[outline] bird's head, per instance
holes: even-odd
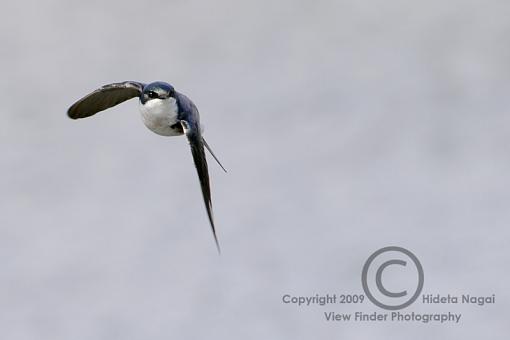
[[[142,93],[141,99],[142,105],[151,100],[162,99],[175,98],[175,90],[172,85],[167,83],[158,81],[159,82],[154,82],[149,84],[145,86]]]

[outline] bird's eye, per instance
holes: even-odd
[[[158,98],[158,94],[157,93],[153,91],[149,91],[148,94],[149,98]]]

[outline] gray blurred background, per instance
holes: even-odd
[[[0,177],[0,339],[292,339],[447,338],[452,339],[507,338],[510,328],[508,283],[510,203],[510,95],[510,4],[506,1],[177,1],[58,1],[5,2],[0,13],[1,72]],[[355,311],[349,306],[298,308],[280,303],[283,294],[362,293],[360,278],[363,263],[374,250],[391,244],[411,249],[423,264],[426,279],[424,293],[496,295],[496,305],[483,307],[456,306],[450,310],[463,314],[461,324],[326,323],[322,311]],[[74,122],[65,116],[69,104],[100,85],[123,80],[166,80],[194,100],[201,112],[207,139],[228,170],[227,175],[210,159],[214,209],[223,255],[216,254],[186,138],[163,138],[147,130],[141,122],[135,99],[89,119]],[[416,304],[405,311],[444,311]],[[382,311],[368,302],[357,310]]]

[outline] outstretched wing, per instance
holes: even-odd
[[[132,81],[127,81],[123,82],[105,85],[82,98],[72,105],[68,110],[68,116],[73,119],[78,119],[88,117],[107,109],[132,98],[140,96],[143,90],[144,84]]]
[[[212,209],[210,186],[208,170],[208,167],[204,150],[204,141],[201,135],[200,130],[196,122],[192,121],[180,120],[190,145],[193,159],[196,167],[201,187],[203,197],[206,209],[218,251],[220,251],[220,249],[217,237],[213,218]]]

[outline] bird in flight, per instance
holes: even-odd
[[[158,81],[147,84],[133,81],[124,81],[103,86],[80,99],[71,106],[67,112],[69,117],[73,119],[79,119],[88,117],[133,98],[138,97],[140,102],[140,110],[143,121],[147,128],[159,135],[166,136],[179,136],[185,134],[188,140],[200,183],[204,202],[218,252],[220,250],[213,218],[208,168],[204,148],[205,147],[224,171],[226,171],[203,137],[198,109],[188,97],[176,91],[173,86],[167,83]]]

